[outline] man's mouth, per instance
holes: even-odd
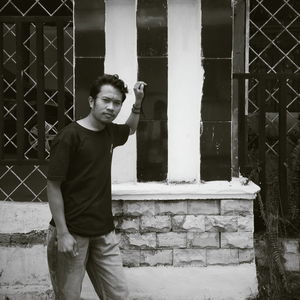
[[[112,118],[113,116],[113,114],[108,113],[104,113],[105,116],[109,118]]]

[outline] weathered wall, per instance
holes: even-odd
[[[256,294],[257,287],[253,245],[253,201],[259,188],[252,184],[245,186],[238,182],[212,182],[199,185],[175,185],[157,184],[113,185],[113,212],[115,216],[116,231],[119,238],[124,264],[130,288],[133,295],[149,297],[140,299],[154,299],[163,293],[165,299],[183,299],[175,293],[178,282],[184,275],[185,279],[181,284],[178,295],[190,291],[188,299],[194,299],[196,294],[207,295],[212,299],[222,299],[222,291],[227,292],[229,296],[234,295],[227,289],[231,284],[227,279],[234,280],[228,274],[235,273],[235,280],[240,278],[242,282],[233,299],[246,299],[237,295]],[[46,257],[46,234],[50,216],[50,211],[47,203],[24,203],[0,202],[0,300],[7,295],[12,299],[33,299],[50,299],[51,290]],[[215,291],[213,278],[217,275],[222,284],[221,291]],[[197,280],[208,280],[209,287],[200,286]],[[93,290],[85,280],[85,296]],[[163,287],[158,285],[164,283]],[[84,299],[95,299],[92,297]]]
[[[253,241],[253,200],[226,200],[204,200],[132,201],[114,201],[113,206],[116,217],[115,221],[124,260],[124,266],[155,266],[159,265],[190,266],[224,265],[246,263],[252,262],[254,258]]]

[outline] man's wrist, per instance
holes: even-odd
[[[136,114],[140,114],[141,112],[141,105],[139,105],[135,103],[134,105],[133,103],[132,109],[132,113]]]
[[[61,230],[57,229],[57,236],[60,237],[65,236],[63,235],[69,234],[69,233],[68,229]]]

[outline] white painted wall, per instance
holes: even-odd
[[[131,107],[135,100],[133,91],[133,87],[137,79],[137,72],[138,68],[137,61],[137,55],[136,0],[106,0],[105,23],[105,27],[106,53],[104,67],[106,73],[113,74],[118,74],[122,80],[124,80],[130,90],[124,103],[121,111],[115,123],[125,123],[131,111]],[[112,169],[112,182],[136,182],[136,135],[130,137],[125,145],[114,150]]]
[[[201,13],[200,0],[191,0],[187,1],[175,0],[169,0],[168,3],[168,182],[194,182],[198,183],[200,179],[200,117],[203,77],[204,72],[201,63]]]
[[[203,69],[201,63],[201,13],[200,0],[190,0],[186,1],[176,0],[168,0],[168,7],[168,182],[200,182],[200,133],[201,103],[203,79]],[[137,78],[137,40],[136,17],[136,0],[106,0],[106,21],[105,25],[106,35],[106,46],[105,73],[118,73],[123,80],[129,85],[130,92],[116,121],[118,123],[124,123],[130,113],[131,107],[134,102],[133,86]],[[114,183],[136,182],[136,135],[129,138],[126,145],[115,150],[112,168],[112,179]]]

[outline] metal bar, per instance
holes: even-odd
[[[260,171],[259,176],[261,187],[261,191],[262,199],[265,200],[266,182],[266,158],[265,160],[266,152],[266,144],[265,121],[266,123],[265,116],[265,94],[266,82],[264,78],[263,78],[259,81],[258,86],[258,94],[259,116],[259,124],[258,128],[259,136],[258,138],[259,142],[259,161]]]
[[[246,122],[247,122],[245,114],[245,81],[241,78],[239,78],[238,83],[238,140],[239,142],[238,153],[240,170],[242,175],[246,175],[244,173],[247,160],[247,129]]]
[[[233,38],[234,36],[233,47],[233,73],[245,72],[245,40],[246,24],[245,20],[246,6],[244,1],[238,1],[234,7],[233,29],[234,31]],[[239,177],[240,170],[239,139],[239,135],[238,131],[240,130],[239,121],[239,98],[240,98],[238,89],[241,84],[244,85],[244,83],[239,80],[232,80],[231,115],[232,124],[231,129],[231,147],[232,177]]]
[[[72,21],[72,16],[0,16],[0,22],[9,23],[17,23],[30,22],[37,23],[41,22],[46,23],[52,23],[64,21],[62,22],[68,22]]]
[[[280,202],[283,216],[287,214],[288,205],[287,204],[288,187],[287,178],[287,134],[286,136],[287,130],[287,113],[286,109],[287,97],[288,96],[287,91],[287,85],[285,79],[280,79],[280,87],[279,110],[279,179],[280,197],[281,201]]]
[[[57,81],[58,89],[58,130],[60,130],[64,127],[64,123],[65,117],[64,119],[65,103],[65,98],[64,77],[64,23],[60,22],[57,25],[57,73],[58,83]]]
[[[2,159],[4,160],[0,160],[0,165],[3,166],[20,165],[44,165],[48,164],[48,160],[30,159],[17,160],[15,159]]]
[[[234,79],[242,78],[247,79],[252,79],[252,78],[260,80],[261,79],[293,79],[300,78],[300,73],[234,73],[233,76]]]
[[[36,98],[37,104],[37,116],[38,138],[38,159],[44,159],[45,155],[45,111],[44,80],[44,46],[43,27],[43,23],[38,22],[40,23],[36,23],[36,34],[37,56],[37,100]]]
[[[22,24],[17,22],[16,29],[16,70],[17,68],[16,75],[16,87],[17,93],[16,97],[17,103],[17,159],[24,159],[24,145],[25,141],[24,134],[24,101],[23,90],[24,92],[23,83],[23,60],[22,56],[23,50],[22,51],[23,46],[21,37],[22,35]]]
[[[4,154],[4,106],[4,77],[3,58],[3,23],[0,23],[0,160],[3,158]]]

